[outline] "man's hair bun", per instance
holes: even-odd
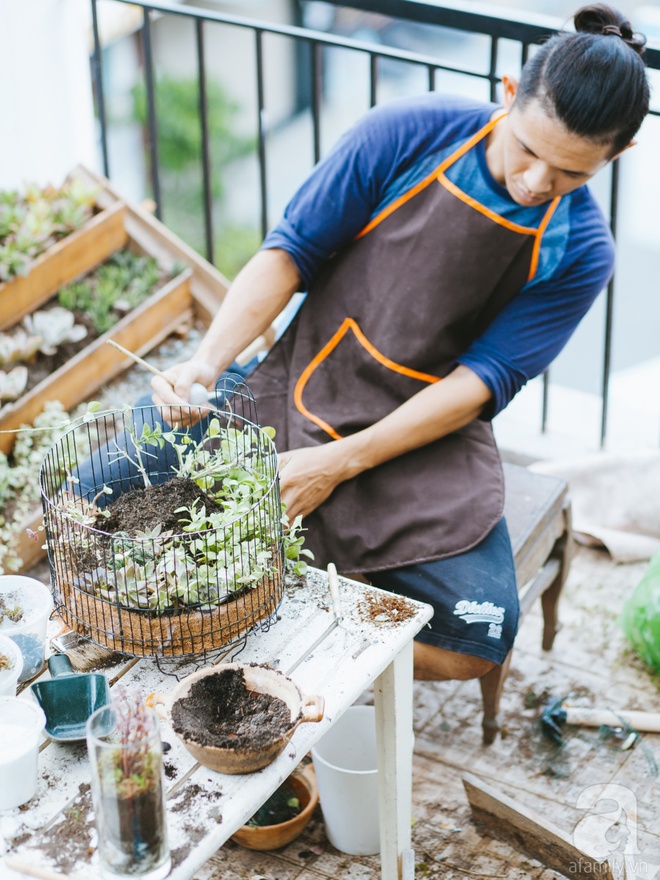
[[[580,9],[574,16],[574,25],[576,32],[588,33],[596,35],[613,36],[620,38],[632,49],[641,55],[644,50],[646,39],[644,35],[634,33],[631,25],[624,15],[617,10],[604,4],[595,4]]]

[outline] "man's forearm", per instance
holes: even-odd
[[[422,390],[380,421],[358,433],[338,441],[336,451],[343,461],[344,473],[343,479],[348,479],[370,468],[432,442],[461,428],[479,416],[491,396],[491,392],[482,380],[469,368],[460,365],[444,379]]]
[[[274,249],[259,251],[239,273],[234,280],[195,355],[214,366],[218,375],[227,368],[241,352],[264,332],[286,305],[299,287],[300,279],[296,266],[285,251]]]

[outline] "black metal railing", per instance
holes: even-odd
[[[517,20],[514,12],[493,14],[487,7],[471,3],[468,9],[447,0],[441,6],[422,0],[347,0],[332,5],[379,14],[419,24],[432,25],[486,37],[489,41],[487,68],[481,71],[443,62],[437,57],[362,41],[294,25],[276,24],[160,0],[147,3],[142,0],[114,0],[115,3],[131,4],[143,7],[141,42],[147,106],[147,129],[150,183],[158,217],[162,219],[162,209],[155,74],[152,40],[153,19],[157,16],[179,16],[194,23],[196,61],[199,92],[199,122],[202,136],[201,165],[203,199],[202,203],[206,257],[214,263],[214,247],[212,179],[209,140],[205,30],[210,26],[239,29],[253,33],[256,83],[256,117],[255,124],[259,177],[261,235],[265,236],[270,224],[269,205],[268,153],[265,88],[265,34],[287,38],[308,51],[307,71],[313,159],[317,163],[322,153],[323,51],[330,48],[340,48],[368,57],[369,104],[377,104],[380,65],[387,60],[408,63],[426,71],[426,89],[434,91],[438,72],[479,79],[487,83],[491,100],[495,100],[499,82],[498,63],[501,41],[509,41],[519,46],[521,66],[526,61],[531,46],[559,29],[562,22],[553,18],[526,14],[526,21]],[[112,168],[108,145],[108,127],[97,13],[97,0],[91,0],[94,43],[92,67],[96,104],[100,125],[100,145],[104,174],[111,178]],[[601,398],[600,443],[604,446],[607,432],[611,365],[614,282],[612,278],[606,293],[603,357],[600,391]],[[611,165],[609,212],[612,229],[616,234],[618,203],[618,160]],[[548,417],[549,373],[545,373],[540,427],[545,431]],[[660,49],[648,48],[644,57],[650,69],[660,70]],[[301,10],[305,3],[299,2],[296,7]],[[660,111],[653,109],[652,114],[658,116]]]

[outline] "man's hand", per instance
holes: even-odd
[[[319,446],[295,449],[279,454],[279,472],[281,496],[287,507],[287,514],[292,522],[297,515],[305,516],[320,506],[346,477],[345,471],[341,457],[336,453],[340,442],[331,442]]]
[[[163,373],[168,379],[155,375],[150,382],[154,392],[153,397],[155,405],[174,407],[171,414],[173,419],[182,422],[190,419],[191,411],[187,408],[183,411],[175,409],[181,404],[190,404],[190,390],[193,383],[198,382],[208,388],[212,387],[217,377],[213,366],[202,359],[195,357],[189,360],[173,366]]]

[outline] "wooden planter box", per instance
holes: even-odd
[[[58,242],[38,257],[31,265],[28,275],[14,278],[0,285],[0,331],[15,324],[28,314],[36,310],[64,285],[79,275],[87,272],[103,261],[114,252],[124,247],[128,239],[126,228],[126,207],[119,201],[102,210],[79,229]]]
[[[28,529],[36,532],[43,524],[43,516],[41,508],[35,508],[34,513],[22,523],[15,536],[14,543],[16,555],[23,561],[18,573],[27,571],[42,560],[45,556],[44,546],[45,542],[45,533],[40,532],[36,541],[29,537]]]
[[[163,340],[191,315],[192,305],[189,282],[192,272],[187,269],[160,289],[133,311],[19,399],[6,405],[0,413],[0,435],[0,450],[7,453],[11,450],[15,437],[14,431],[24,424],[31,424],[41,412],[48,401],[56,399],[68,410],[88,399],[103,385],[133,363],[128,357],[106,343],[108,339],[113,339],[126,348],[140,355],[144,354]]]
[[[104,384],[134,363],[104,341],[108,336],[136,354],[144,355],[191,317],[208,324],[224,298],[229,283],[219,271],[146,211],[125,202],[107,180],[79,165],[70,176],[98,190],[96,201],[101,211],[83,227],[65,238],[34,261],[29,275],[0,285],[0,330],[16,324],[25,315],[36,310],[68,282],[92,269],[116,251],[128,245],[140,252],[157,259],[161,266],[168,268],[177,260],[191,268],[157,292],[137,309],[84,349],[70,361],[16,402],[7,405],[0,416],[0,429],[12,432],[23,424],[31,424],[47,400],[58,399],[68,410],[89,398]],[[22,571],[26,571],[43,557],[42,540],[34,542],[23,529],[17,537],[18,554],[23,560]],[[256,351],[272,344],[274,333],[269,331],[238,359],[245,362]],[[0,434],[0,450],[8,452],[13,445],[15,433]],[[35,510],[34,517],[25,523],[26,528],[36,529],[41,522],[41,510]]]

